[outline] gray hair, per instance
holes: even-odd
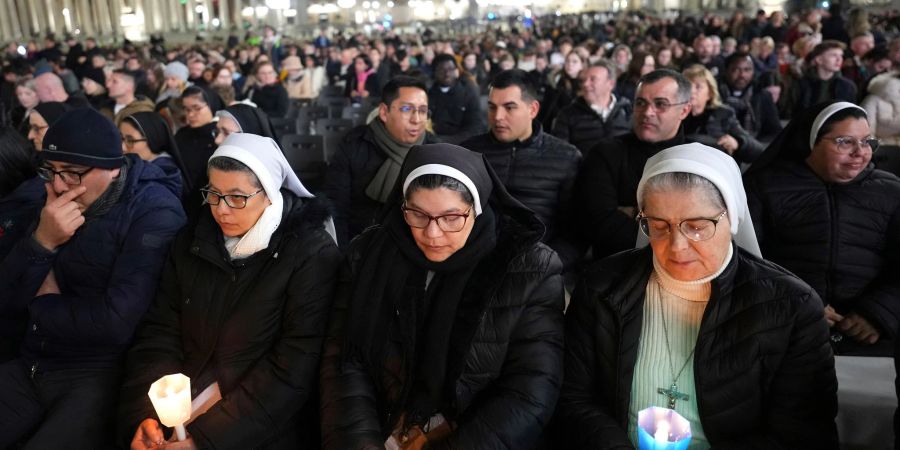
[[[645,182],[641,200],[644,203],[649,192],[656,192],[675,191],[684,192],[696,190],[703,194],[707,202],[711,203],[715,208],[724,210],[727,209],[724,198],[718,188],[709,180],[699,175],[685,172],[669,172],[654,175]]]
[[[219,156],[209,160],[207,167],[207,169],[214,169],[226,172],[241,172],[247,174],[250,178],[252,186],[257,189],[262,189],[261,182],[253,170],[243,163],[230,157]]]
[[[669,78],[675,81],[677,85],[677,100],[680,102],[690,102],[692,86],[689,80],[688,80],[679,72],[669,69],[657,69],[641,77],[638,84],[638,90],[640,86],[646,84],[652,84],[667,78]]]
[[[601,68],[606,69],[608,79],[615,81],[619,75],[617,68],[613,62],[609,60],[604,58],[596,61],[589,66],[588,69],[597,68]]]
[[[474,197],[467,187],[463,183],[456,179],[445,175],[437,174],[426,174],[415,178],[411,181],[404,194],[404,200],[408,201],[413,193],[420,189],[426,189],[430,190],[443,188],[460,193],[461,198],[467,205],[474,206]]]

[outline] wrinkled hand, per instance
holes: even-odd
[[[637,213],[636,208],[637,207],[625,206],[620,206],[616,208],[630,218],[635,218]]]
[[[51,269],[36,294],[38,296],[49,294],[59,294],[61,293],[55,277],[54,271]]]
[[[843,321],[844,317],[836,312],[832,306],[828,305],[829,306],[825,306],[824,313],[825,318],[828,323],[829,327],[833,327],[837,323]]]
[[[736,139],[730,135],[727,134],[718,139],[717,144],[725,150],[731,155],[737,150],[739,145]]]
[[[38,226],[34,234],[34,239],[42,246],[48,250],[52,251],[69,240],[75,233],[80,226],[86,221],[78,205],[74,200],[86,191],[85,186],[79,186],[58,196],[50,185],[45,185],[47,192],[47,197],[45,205],[41,212]]]
[[[156,419],[149,418],[141,422],[130,445],[131,450],[152,450],[161,449],[166,442],[164,438],[163,431]]]
[[[880,336],[879,332],[871,323],[861,316],[852,312],[843,317],[845,318],[837,323],[837,328],[845,335],[852,338],[859,343],[874,344],[879,340]]]

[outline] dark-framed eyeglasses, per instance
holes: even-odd
[[[860,139],[850,136],[838,136],[836,137],[822,137],[822,139],[833,141],[840,154],[850,154],[857,148],[863,151],[868,150],[872,152],[876,152],[880,144],[880,140],[876,138],[871,138],[871,137]]]
[[[677,227],[684,236],[690,240],[695,241],[705,241],[711,239],[715,234],[718,222],[728,213],[726,209],[717,216],[713,218],[693,218],[685,219],[678,223]],[[657,240],[667,238],[671,235],[671,224],[666,220],[647,216],[641,211],[636,219],[643,234],[651,240]]]
[[[124,142],[127,148],[131,149],[136,143],[141,142],[145,142],[149,140],[145,138],[141,138],[137,139],[127,136],[123,138],[123,142]]]
[[[251,194],[222,194],[218,192],[207,189],[202,189],[200,190],[204,203],[215,206],[220,204],[223,199],[228,207],[235,209],[241,209],[245,208],[250,198],[255,196],[264,191],[263,188]]]
[[[659,113],[665,113],[670,107],[683,105],[689,103],[688,101],[675,103],[672,103],[664,99],[654,99],[652,102],[639,97],[634,100],[633,107],[634,110],[643,111],[652,106],[655,111]]]
[[[37,173],[40,178],[47,182],[53,182],[55,176],[58,175],[66,185],[80,185],[83,176],[95,168],[91,167],[83,171],[72,171],[70,170],[56,171],[50,167],[42,166],[37,169]]]
[[[409,105],[402,105],[396,108],[403,116],[408,118],[412,116],[414,113],[418,114],[419,118],[431,119],[431,110],[427,107],[416,107]]]
[[[470,216],[471,207],[464,213],[454,213],[437,216],[432,216],[420,210],[403,206],[401,207],[406,223],[413,228],[426,229],[432,221],[436,222],[439,228],[445,232],[459,232],[464,228],[468,217]]]

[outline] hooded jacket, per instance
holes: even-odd
[[[132,337],[134,330],[154,295],[169,245],[177,232],[185,224],[185,216],[178,197],[179,175],[165,173],[158,167],[129,154],[125,155],[127,172],[121,197],[106,213],[85,222],[70,240],[53,252],[46,250],[30,237],[21,238],[0,265],[0,315],[27,313],[27,331],[22,348],[23,358],[33,371],[69,368],[116,368]],[[51,269],[62,293],[34,296]]]

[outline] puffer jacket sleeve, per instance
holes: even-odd
[[[166,196],[149,197],[140,204],[117,252],[117,257],[107,285],[105,295],[87,298],[60,294],[48,294],[35,297],[29,304],[29,310],[33,319],[48,336],[66,340],[73,346],[89,346],[111,343],[125,347],[131,340],[135,329],[153,299],[170,244],[186,220],[180,203],[166,191]]]
[[[739,144],[738,148],[732,155],[737,162],[750,163],[754,162],[762,153],[767,147],[741,126],[734,112],[731,108],[726,108],[728,112],[725,116],[723,125],[726,132],[737,140]]]
[[[565,378],[556,419],[563,433],[562,437],[568,448],[589,450],[610,449],[633,449],[626,433],[611,408],[615,400],[611,398],[600,400],[608,389],[601,386],[602,378],[596,371],[599,366],[616,367],[616,361],[604,360],[602,352],[594,343],[602,341],[612,344],[618,340],[617,331],[608,327],[616,316],[599,301],[598,295],[590,290],[585,282],[580,282],[574,291],[566,317]]]
[[[351,157],[351,148],[354,143],[346,139],[340,143],[338,150],[332,156],[328,166],[324,190],[329,199],[334,205],[334,213],[333,218],[337,233],[338,242],[341,247],[345,246],[349,241],[350,225],[351,192],[353,179]]]
[[[880,333],[894,339],[900,334],[900,280],[897,276],[900,270],[900,210],[896,210],[892,216],[886,233],[887,241],[887,246],[884,251],[886,263],[877,279],[871,283],[863,295],[858,298],[853,309],[868,320],[879,329]]]
[[[373,381],[362,362],[345,361],[342,352],[352,293],[354,261],[361,258],[360,248],[364,248],[368,235],[364,233],[352,241],[348,253],[347,262],[342,268],[339,275],[331,317],[328,327],[320,373],[321,398],[320,403],[322,442],[323,449],[334,450],[384,449],[384,439],[378,413],[375,386]]]
[[[542,246],[537,255],[533,253],[525,259],[527,276],[537,279],[521,301],[511,300],[510,305],[520,305],[521,312],[510,336],[502,372],[492,385],[482,392],[457,420],[458,428],[449,439],[429,445],[429,449],[474,449],[495,450],[529,448],[533,446],[550,420],[556,405],[562,381],[564,326],[563,322],[564,292],[561,263],[554,253]],[[513,287],[512,292],[521,292]]]
[[[317,229],[305,245],[310,253],[295,267],[285,293],[286,297],[280,337],[266,356],[259,360],[236,387],[204,414],[186,427],[200,448],[233,449],[250,448],[261,443],[249,439],[270,434],[273,429],[279,429],[300,406],[315,400],[314,389],[335,283],[341,257],[332,239],[323,229]]]
[[[837,413],[837,383],[828,327],[825,321],[822,302],[814,290],[804,284],[801,288],[783,294],[781,301],[791,302],[790,312],[792,316],[789,338],[783,340],[786,344],[771,381],[767,398],[766,413],[757,433],[742,436],[732,441],[717,442],[716,449],[788,449],[801,448],[836,449],[838,444],[837,431],[834,420]],[[781,280],[793,279],[795,287],[799,281],[791,275],[784,275]]]

